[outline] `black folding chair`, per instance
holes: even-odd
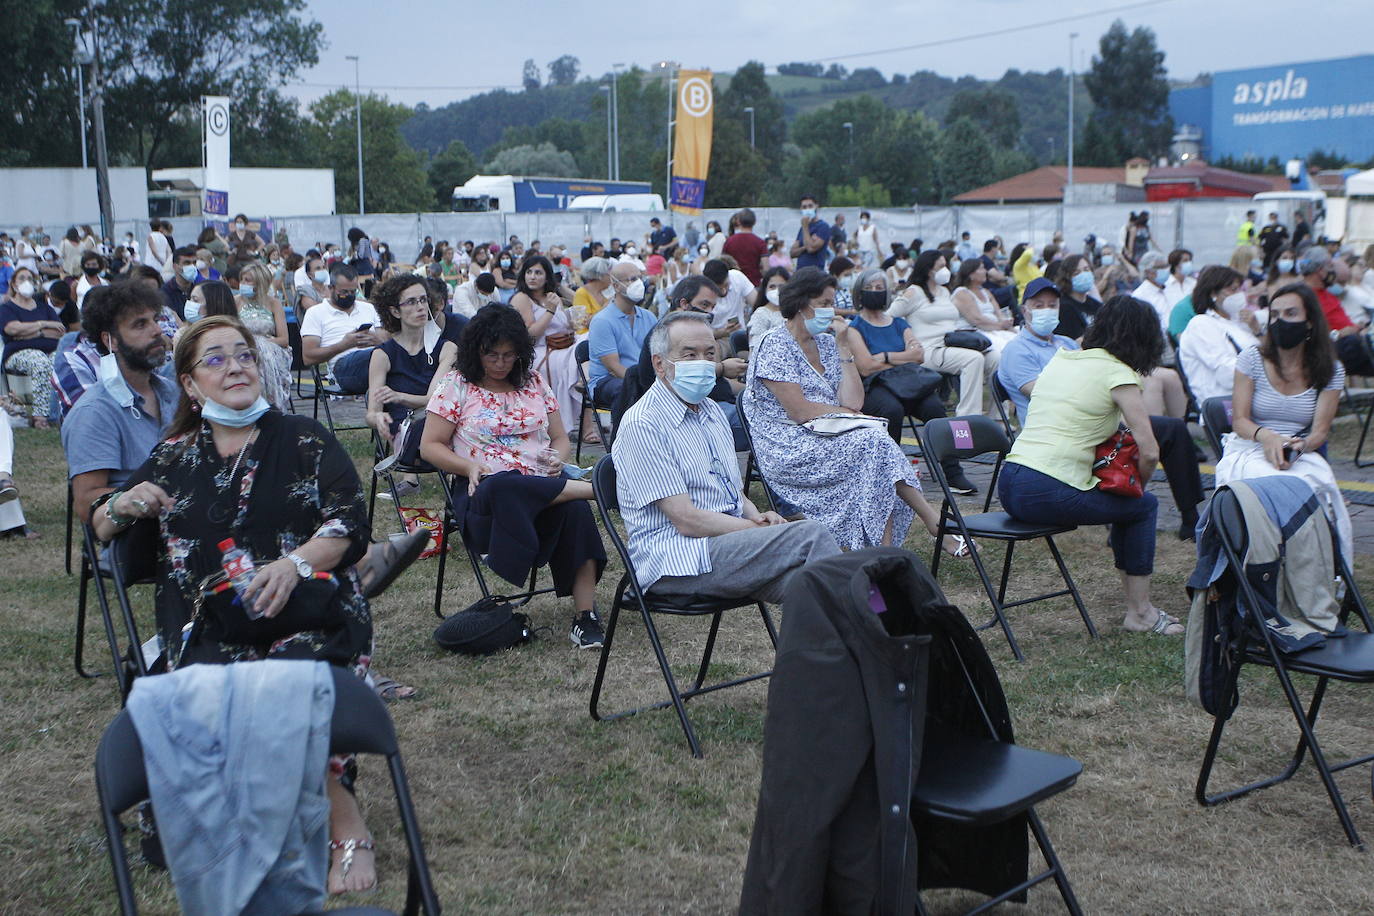
[[[1074,786],[1083,766],[1072,758],[1020,746],[1000,733],[971,672],[969,659],[964,659],[958,642],[951,640],[947,645],[967,688],[967,693],[975,699],[981,721],[968,722],[968,731],[938,725],[928,718],[912,804],[912,817],[964,827],[985,827],[1024,816],[1048,867],[968,911],[967,916],[982,912],[1021,895],[1034,886],[1053,879],[1069,912],[1078,916],[1082,912],[1065,871],[1034,806]],[[924,916],[927,911],[918,896],[916,912]]]
[[[580,428],[584,418],[590,413],[596,426],[604,450],[608,455],[611,449],[613,433],[612,426],[609,422],[603,423],[602,412],[596,407],[590,391],[590,379],[586,366],[589,360],[589,341],[583,340],[575,345],[575,362],[577,366],[578,380],[574,385],[574,390],[580,392],[581,396],[579,427],[574,459],[576,463],[580,463],[583,436],[586,431]]]
[[[939,418],[928,421],[923,428],[922,435],[930,472],[940,486],[944,496],[930,570],[937,576],[943,553],[941,542],[946,533],[964,536],[974,566],[992,606],[994,617],[977,629],[986,629],[999,623],[1017,660],[1025,661],[1005,613],[1008,609],[1066,595],[1071,596],[1089,634],[1095,638],[1098,634],[1053,537],[1076,529],[1076,525],[1045,525],[1015,520],[1007,513],[990,511],[1000,472],[1011,443],[1004,429],[995,421],[983,415],[953,418]],[[1028,598],[1005,601],[1015,545],[1019,542],[1044,538],[1066,588]],[[946,458],[971,459],[990,452],[997,452],[993,474],[988,486],[982,513],[965,516],[950,488],[940,463]],[[1004,542],[1006,546],[1000,582],[994,591],[975,540]]]
[[[148,671],[129,594],[131,585],[152,583],[155,579],[160,546],[158,523],[153,520],[140,520],[113,538],[108,549],[108,563],[102,563],[99,543],[90,525],[83,525],[83,554],[79,585],[76,631],[75,665],[79,675],[89,678],[97,675],[84,669],[83,658],[89,584],[93,583],[122,704],[127,697],[135,677],[146,676]],[[113,590],[127,643],[121,648],[108,588]]]
[[[511,594],[493,594],[486,581],[483,569],[483,556],[469,541],[462,529],[462,520],[455,511],[452,501],[452,489],[453,485],[466,486],[468,479],[437,470],[444,498],[444,506],[441,521],[440,547],[434,607],[435,614],[443,620],[442,593],[447,560],[450,531],[458,531],[471,566],[472,572],[483,597],[510,604],[514,607],[521,607],[538,595],[552,593],[556,589],[552,586],[538,588],[538,569],[532,570],[528,587],[524,591]]]
[[[408,851],[408,878],[404,914],[423,912],[429,916],[439,916],[440,907],[433,885],[393,723],[383,703],[363,680],[340,668],[333,669],[335,701],[331,727],[330,751],[334,754],[367,753],[385,756]],[[124,841],[125,829],[119,815],[149,798],[142,746],[127,709],[119,713],[105,731],[99,743],[95,764],[96,784],[121,914],[129,916],[138,912]],[[329,914],[384,914],[390,912],[369,906],[329,910]]]
[[[1200,417],[1200,410],[1199,403],[1193,393],[1188,380],[1179,351],[1179,342],[1175,334],[1165,332],[1175,354],[1175,363],[1173,367],[1178,374],[1186,396],[1185,421],[1196,422]]]
[[[1224,649],[1226,681],[1222,689],[1221,714],[1216,714],[1196,786],[1196,798],[1202,806],[1211,807],[1288,780],[1297,772],[1308,749],[1350,844],[1363,850],[1363,845],[1333,776],[1335,772],[1374,761],[1374,753],[1333,765],[1328,762],[1315,733],[1315,726],[1329,682],[1374,683],[1374,625],[1332,527],[1331,532],[1336,554],[1336,572],[1348,589],[1339,619],[1344,624],[1352,607],[1357,611],[1367,632],[1348,631],[1340,637],[1326,639],[1323,646],[1289,652],[1278,649],[1267,625],[1251,623],[1250,613],[1240,620],[1240,609],[1218,600],[1211,605],[1215,618],[1211,623]],[[1230,790],[1208,795],[1207,787],[1225,726],[1239,703],[1238,682],[1242,668],[1249,663],[1273,669],[1301,734],[1292,758],[1280,774]],[[1240,574],[1247,549],[1248,533],[1238,499],[1230,489],[1222,488],[1212,498],[1210,524],[1216,527],[1230,569],[1226,575],[1248,608],[1262,608],[1264,604],[1246,575]],[[1310,703],[1305,713],[1291,675],[1309,675],[1317,678]]]
[[[1216,456],[1217,461],[1221,460],[1224,451],[1222,441],[1223,436],[1232,431],[1232,399],[1228,397],[1213,397],[1205,400],[1201,407],[1201,418],[1204,431],[1210,445]]]
[[[744,479],[744,487],[747,492],[755,481],[761,485],[769,510],[776,511],[778,503],[761,471],[755,456],[755,448],[750,425],[746,413],[744,402],[746,389],[741,389],[736,398],[736,409],[748,446]]]
[[[996,372],[990,376],[991,391],[995,405],[1009,440],[1014,440],[1016,432],[1013,428],[1009,415],[1006,409],[1006,404],[1011,402],[1014,413],[1015,405]],[[1018,423],[1023,418],[1018,418]]]
[[[66,507],[65,550],[65,571],[67,575],[73,575],[73,557],[75,516],[74,509],[74,492],[69,478],[67,482]]]
[[[312,416],[318,421],[320,405],[323,404],[326,418],[326,425],[331,433],[371,429],[366,423],[347,425],[336,425],[332,417],[330,402],[331,397],[358,397],[358,395],[344,390],[327,377],[320,364],[315,364],[310,366],[314,382],[315,395]]]
[[[777,632],[772,618],[763,602],[750,599],[704,599],[682,603],[673,598],[646,593],[638,586],[638,578],[625,541],[616,527],[610,513],[619,510],[615,469],[612,456],[607,455],[599,460],[593,471],[593,484],[598,514],[625,568],[614,595],[590,700],[590,715],[596,721],[608,721],[623,718],[645,711],[674,706],[694,758],[704,757],[700,745],[686,712],[685,702],[695,696],[769,677],[770,670],[704,686],[722,616],[726,611],[748,607],[757,607],[775,651],[777,643]],[[598,706],[620,613],[624,609],[639,612],[669,693],[670,699],[611,714],[603,714]],[[711,616],[711,624],[700,664],[691,688],[679,690],[654,622],[655,613],[689,617]]]

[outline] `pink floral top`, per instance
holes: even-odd
[[[538,372],[532,370],[527,385],[513,392],[497,393],[470,383],[455,370],[446,376],[427,405],[427,411],[453,423],[455,427],[451,448],[460,457],[484,463],[495,472],[513,470],[525,475],[546,476],[538,467],[537,455],[549,446],[548,417],[558,409],[557,400]]]

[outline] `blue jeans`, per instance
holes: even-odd
[[[349,394],[365,394],[368,388],[370,359],[373,348],[359,348],[343,354],[333,363],[331,372],[337,385]]]
[[[1016,520],[1037,524],[1090,525],[1105,524],[1111,526],[1110,542],[1115,558],[1115,567],[1128,575],[1143,576],[1152,574],[1156,534],[1157,498],[1148,491],[1138,498],[1105,493],[1095,488],[1084,491],[1023,465],[1009,462],[1004,465],[999,481],[999,497],[1005,510]]]

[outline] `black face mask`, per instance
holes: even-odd
[[[91,277],[95,277],[100,273],[100,266],[84,266],[83,269],[84,274]]]
[[[885,310],[888,305],[888,298],[886,290],[860,290],[859,299],[861,307],[865,309],[876,310]]]
[[[1309,327],[1306,321],[1292,321],[1277,319],[1270,322],[1268,332],[1279,348],[1286,350],[1296,347],[1304,342],[1309,337]]]
[[[346,310],[351,309],[355,302],[356,298],[356,294],[352,293],[346,294],[337,294],[334,298],[334,302],[337,307]]]

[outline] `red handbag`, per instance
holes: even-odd
[[[1112,435],[1096,447],[1092,471],[1093,475],[1098,478],[1097,488],[1104,492],[1133,497],[1143,496],[1143,482],[1139,477],[1138,462],[1139,449],[1130,429],[1123,425]]]

